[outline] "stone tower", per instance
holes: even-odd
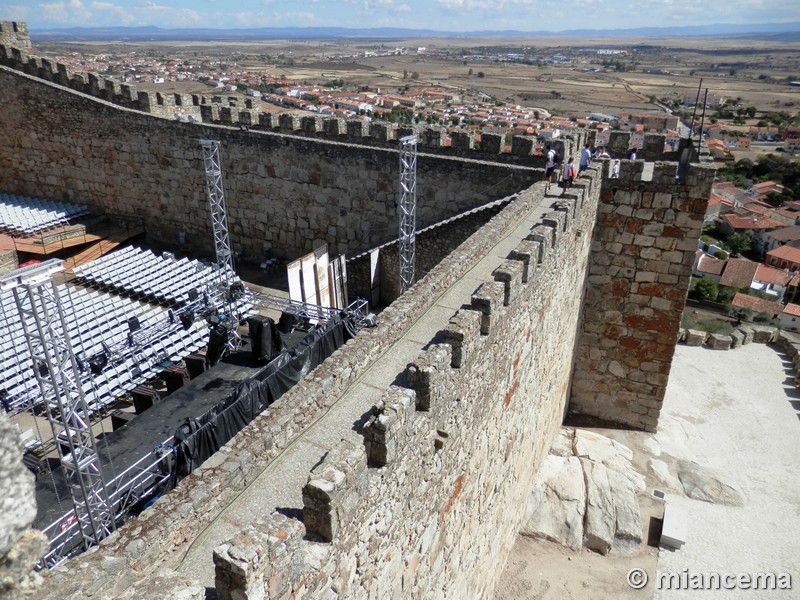
[[[26,50],[30,51],[32,47],[26,23],[13,21],[0,21],[0,45],[17,48],[21,50]]]

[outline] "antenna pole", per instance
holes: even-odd
[[[708,93],[708,88],[705,91],[704,97],[703,112],[702,112],[700,128],[698,134],[698,149],[697,147],[698,157],[699,157],[701,149],[702,143],[702,136],[704,125],[704,121],[706,109]]]

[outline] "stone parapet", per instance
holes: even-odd
[[[546,219],[549,244],[545,250],[530,240],[521,241],[482,284],[406,370],[407,388],[394,385],[385,390],[364,428],[364,448],[348,441],[337,444],[310,474],[303,490],[305,535],[289,532],[277,515],[271,529],[248,530],[219,549],[216,554],[217,582],[226,581],[221,598],[280,598],[300,594],[321,598],[331,590],[340,597],[422,597],[435,599],[490,596],[522,515],[516,509],[561,422],[572,368],[569,353],[578,330],[577,312],[583,278],[566,264],[586,265],[591,240],[575,232],[592,229],[595,201],[588,197],[584,202],[567,202],[539,217],[538,227]],[[425,296],[438,289],[453,260],[463,260],[487,240],[502,234],[504,222],[527,203],[528,191],[441,264],[386,310],[393,310],[410,298]],[[287,561],[296,566],[290,587],[280,586],[270,592],[268,564],[274,560],[279,570]],[[325,540],[329,553],[312,566],[303,558],[320,546],[316,540]],[[469,542],[458,535],[458,531],[470,531]],[[549,277],[529,277],[539,269]],[[276,551],[267,548],[278,539]]]

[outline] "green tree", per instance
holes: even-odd
[[[695,283],[694,289],[694,293],[697,298],[702,301],[715,301],[719,292],[718,283],[713,279],[704,277]]]
[[[752,239],[750,235],[743,233],[731,235],[726,241],[726,243],[730,249],[733,255],[739,255],[749,250],[752,246]]]
[[[732,308],[730,312],[731,316],[737,319],[737,324],[741,324],[742,321],[747,321],[750,319],[752,312],[750,309],[744,308]]]
[[[724,304],[730,304],[736,294],[739,291],[738,288],[731,286],[719,286],[717,301]]]

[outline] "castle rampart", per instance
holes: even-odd
[[[214,552],[219,598],[282,598],[290,596],[477,598],[490,596],[514,539],[530,485],[567,410],[650,430],[655,428],[678,331],[694,249],[714,171],[692,164],[683,183],[677,182],[677,163],[655,163],[650,174],[642,161],[622,161],[619,179],[608,178],[608,162],[595,164],[562,199],[543,195],[541,156],[531,156],[534,141],[521,137],[504,153],[503,136],[483,133],[478,144],[469,134],[445,136],[434,131],[422,135],[418,166],[418,224],[421,228],[501,197],[507,205],[381,313],[378,327],[364,330],[261,414],[203,466],[96,548],[48,574],[36,600],[112,597],[204,598],[204,587],[176,569],[210,525],[271,464],[313,427],[421,318],[435,318],[399,369],[368,398],[376,405],[362,431],[347,422],[348,441],[336,446],[293,490],[302,500],[302,519],[264,513]],[[169,240],[183,227],[195,249],[211,249],[211,238],[199,139],[220,139],[232,240],[249,255],[298,254],[325,240],[334,251],[370,248],[396,236],[397,139],[417,130],[364,122],[248,113],[251,127],[240,128],[242,110],[192,97],[191,103],[228,125],[181,123],[103,100],[102,93],[143,103],[134,89],[80,76],[66,78],[75,91],[56,81],[0,66],[0,127],[7,135],[7,147],[0,157],[0,190],[86,202],[98,209],[144,217],[150,237]],[[562,157],[578,150],[584,138],[559,140]],[[63,70],[25,59],[18,50],[14,60],[57,75]],[[436,262],[454,240],[448,240],[422,259]],[[148,96],[146,101],[174,108],[178,100]],[[613,145],[627,150],[628,136],[616,134]],[[658,140],[645,141],[645,152],[657,153]]]
[[[492,588],[517,530],[520,503],[561,422],[568,399],[572,360],[590,244],[588,233],[595,219],[597,194],[585,185],[563,200],[542,197],[539,184],[519,196],[381,314],[379,327],[361,333],[269,408],[210,461],[138,519],[108,538],[100,553],[89,553],[50,574],[39,598],[75,598],[87,593],[87,573],[93,588],[115,594],[141,584],[162,566],[174,565],[174,558],[253,478],[263,465],[285,449],[431,307],[489,254],[497,266],[467,282],[461,308],[441,323],[441,334],[429,333],[437,343],[421,353],[407,372],[410,388],[388,387],[365,431],[365,444],[337,449],[314,471],[306,488],[305,529],[293,522],[267,533],[287,544],[275,551],[289,562],[264,563],[269,554],[244,550],[259,542],[249,528],[218,554],[218,592],[223,599],[246,576],[245,587],[271,580],[307,593],[336,589],[341,597],[365,597],[369,589],[380,595],[387,590],[415,597],[479,597]],[[332,468],[341,468],[340,457],[351,471],[330,504],[321,495]],[[306,532],[329,540],[326,547],[301,539]],[[320,570],[302,559],[313,555],[324,562]],[[365,481],[370,481],[369,493],[354,502]],[[362,576],[351,580],[354,565],[363,565]],[[113,574],[104,570],[113,555]]]
[[[407,368],[408,387],[387,387],[364,430],[363,445],[344,441],[310,472],[303,490],[303,523],[292,523],[276,513],[216,550],[217,588],[220,598],[280,598],[303,590],[315,598],[337,593],[339,597],[482,598],[490,596],[519,525],[520,512],[511,508],[525,505],[525,493],[562,419],[567,402],[572,360],[563,360],[575,343],[583,277],[589,251],[588,233],[593,223],[596,206],[585,188],[548,208],[549,198],[525,217],[529,231],[475,291],[436,336],[441,343],[431,345]],[[528,190],[516,202],[525,202],[536,192]],[[423,280],[417,294],[434,282]]]
[[[8,21],[0,21],[0,45],[8,47],[14,47],[23,50],[29,50],[32,48],[29,34],[26,23],[22,22]]]
[[[575,358],[575,378],[570,406],[570,411],[651,431],[656,429],[684,307],[698,239],[715,172],[715,166],[692,166],[685,184],[677,183],[677,163],[655,163],[650,181],[642,181],[643,161],[622,161],[618,179],[604,178],[600,194],[600,207],[594,233],[582,330]]]
[[[544,167],[544,157],[535,153],[535,137],[513,136],[510,152],[505,151],[504,134],[482,133],[478,143],[473,132],[452,131],[440,126],[397,126],[387,123],[316,115],[302,116],[292,113],[275,114],[261,111],[259,99],[246,98],[179,94],[166,94],[136,90],[135,86],[106,79],[94,73],[72,74],[67,66],[30,54],[31,46],[13,35],[0,38],[0,64],[8,67],[127,108],[171,119],[175,118],[251,128],[260,130],[328,137],[360,144],[380,145],[393,142],[403,136],[417,134],[420,145],[433,152],[440,149],[450,155],[466,156],[471,150],[501,160],[528,159],[533,166]],[[638,157],[647,160],[677,160],[677,154],[665,151],[664,135],[648,134]],[[572,134],[550,142],[564,159],[572,155],[577,158],[584,140],[582,134]],[[625,158],[630,147],[630,132],[614,131],[606,148],[613,158]],[[24,24],[4,23],[6,32],[13,26],[24,28]]]
[[[395,237],[398,193],[398,148],[358,145],[329,139],[177,122],[129,110],[0,66],[0,100],[4,106],[0,123],[6,135],[6,150],[0,157],[0,188],[7,192],[87,203],[96,210],[141,216],[150,239],[174,242],[182,228],[195,251],[210,253],[212,244],[199,139],[220,139],[227,204],[233,245],[257,261],[267,254],[293,258],[312,249],[316,241],[327,242],[332,251],[341,253],[370,247]],[[485,160],[470,160],[424,153],[418,159],[418,223],[421,227],[523,189],[542,177],[536,168]]]

